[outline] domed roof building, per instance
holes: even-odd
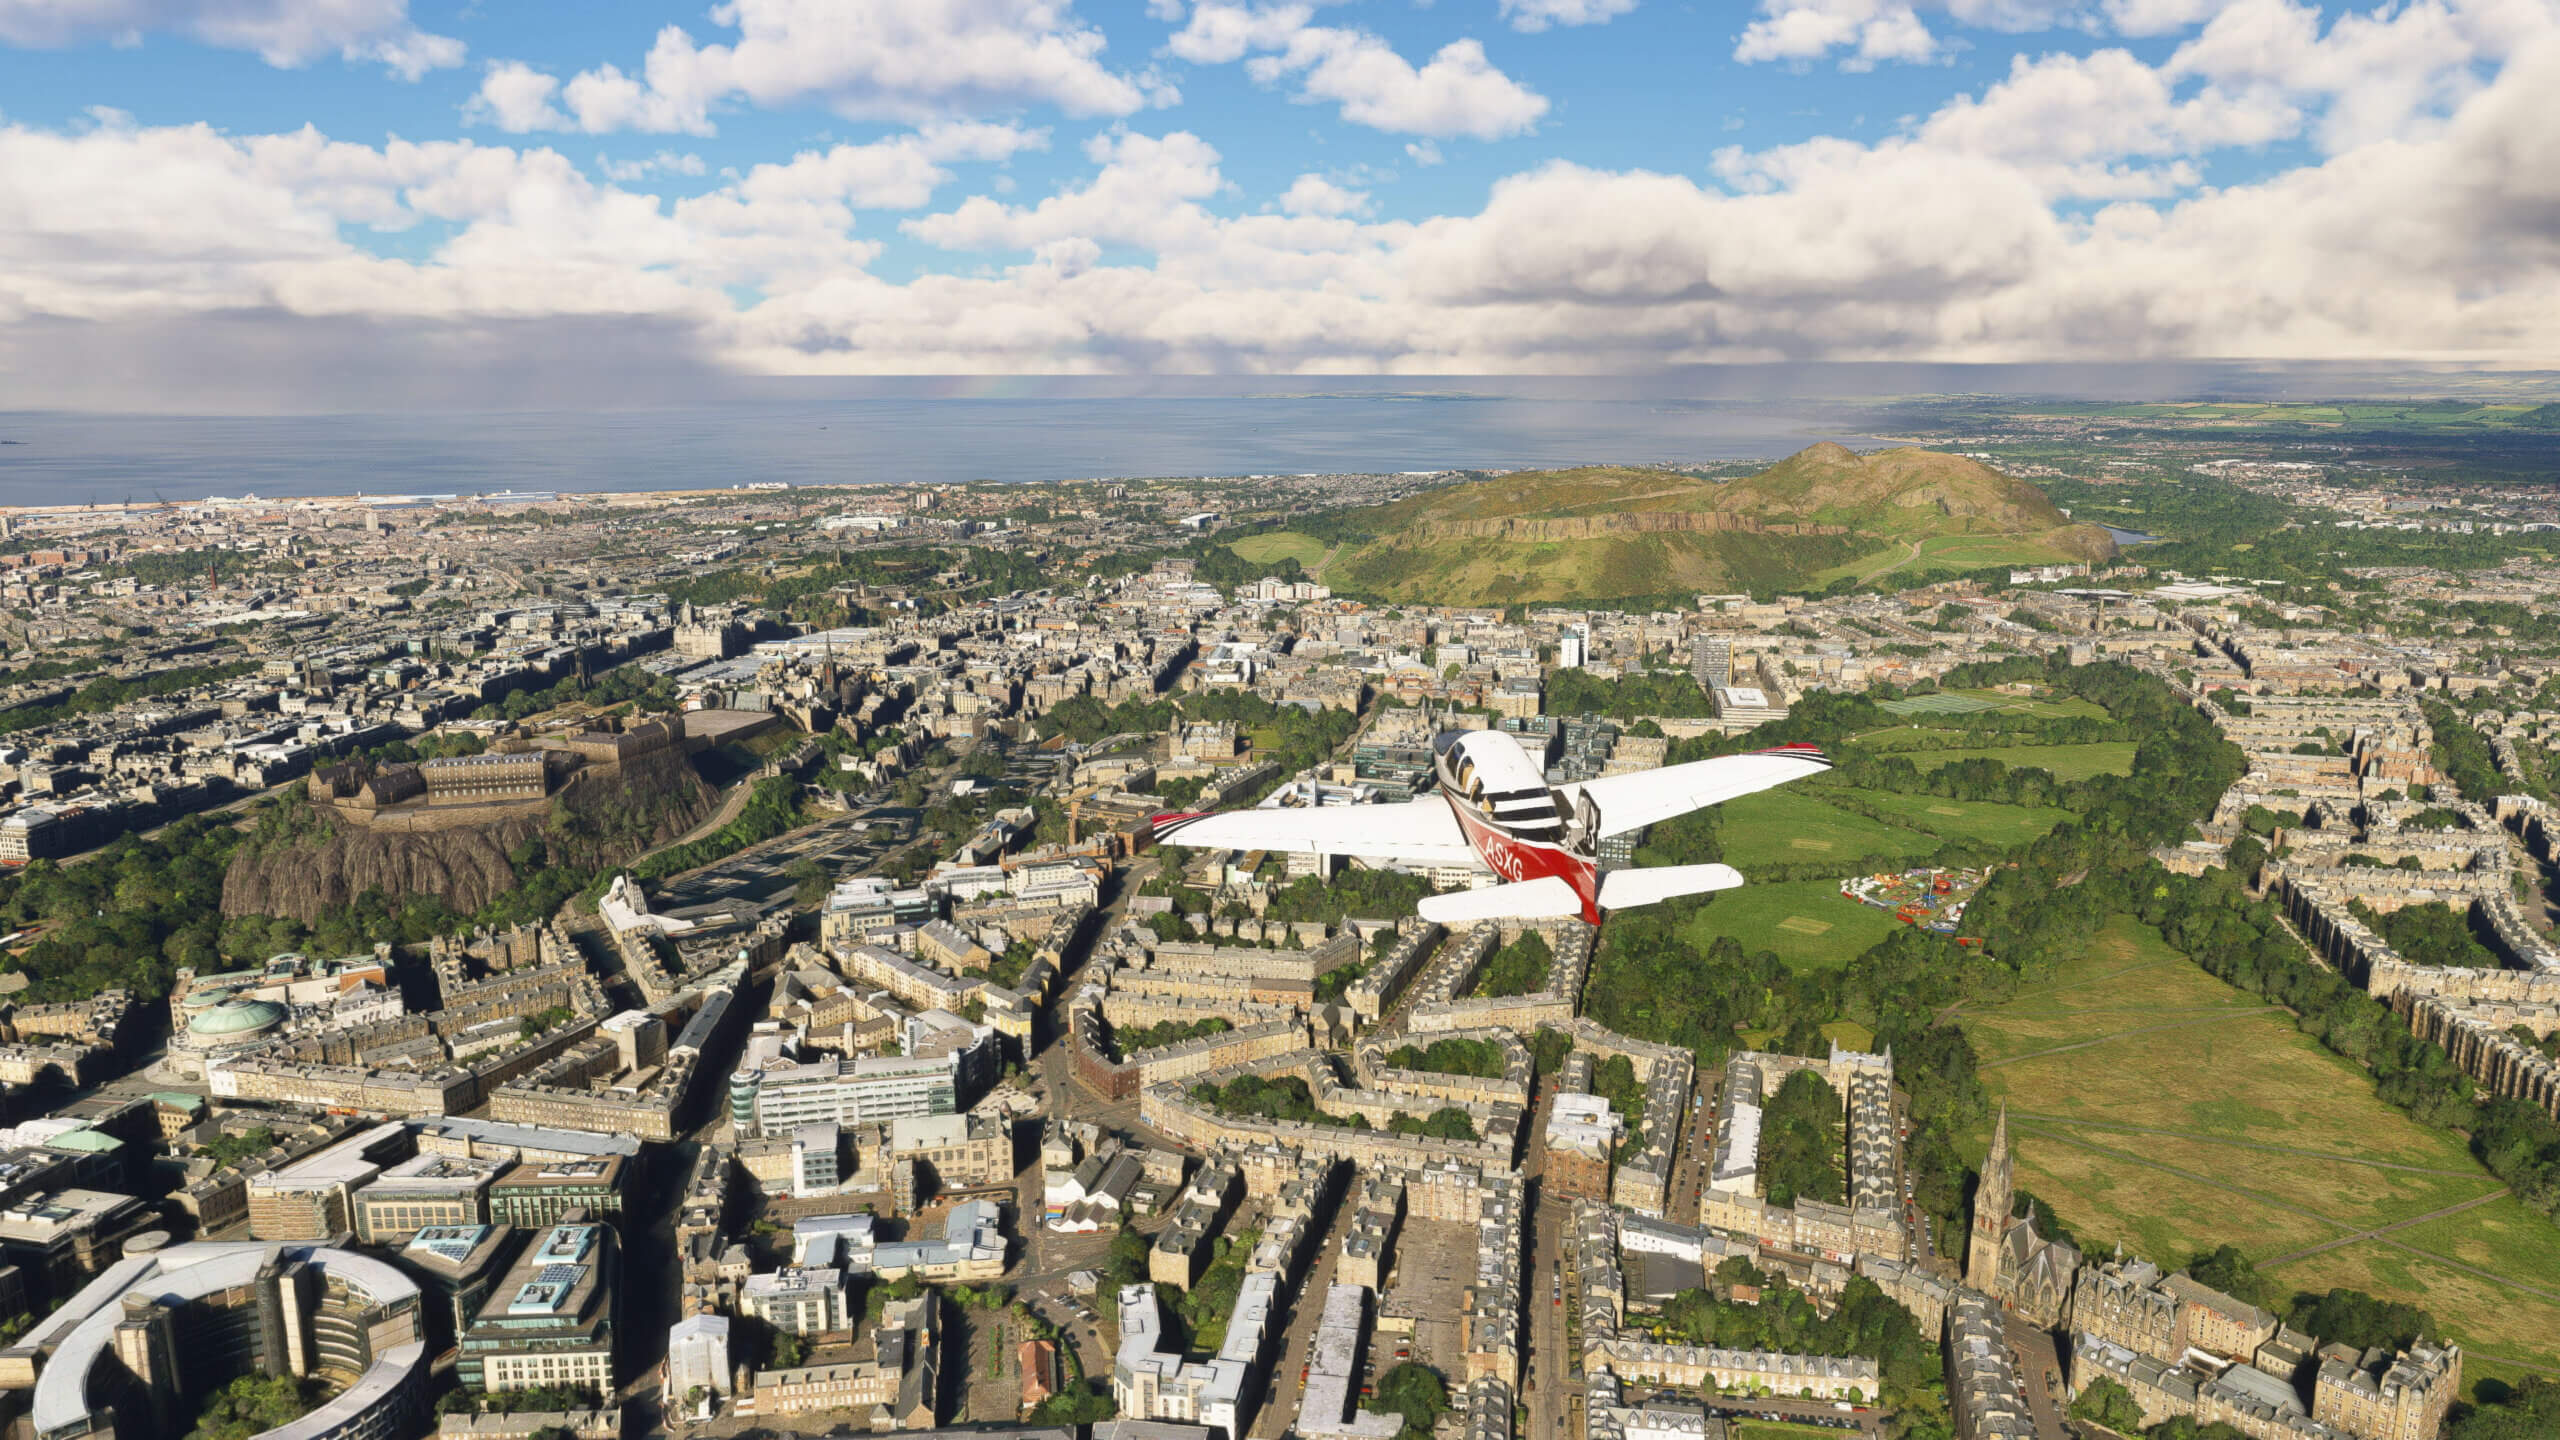
[[[271,1000],[253,999],[230,999],[196,1012],[186,1022],[186,1041],[192,1048],[211,1049],[258,1042],[276,1033],[290,1016],[286,1007]]]

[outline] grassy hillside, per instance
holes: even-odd
[[[1598,467],[1508,475],[1441,489],[1340,518],[1340,533],[1361,539],[1333,557],[1327,578],[1346,587],[1392,598],[1452,603],[1625,599],[1702,589],[1767,591],[1814,588],[1842,576],[1860,578],[1917,563],[1999,564],[2103,557],[2113,550],[2101,529],[2073,524],[2035,487],[1958,455],[1905,448],[1863,455],[1826,442],[1743,479],[1721,484],[1671,471]]]

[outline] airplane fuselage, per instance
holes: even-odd
[[[1490,870],[1509,883],[1552,877],[1564,879],[1582,901],[1585,921],[1600,924],[1596,839],[1576,823],[1536,763],[1513,736],[1499,731],[1451,731],[1434,737],[1434,767],[1440,793],[1450,806],[1470,847]]]

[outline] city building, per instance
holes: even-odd
[[[324,1381],[337,1393],[292,1424],[265,1433],[264,1440],[384,1440],[409,1433],[425,1412],[428,1362],[417,1288],[395,1267],[355,1252],[325,1247],[250,1242],[182,1244],[121,1259],[0,1353],[0,1386],[31,1391],[24,1421],[36,1440],[64,1440],[106,1432],[129,1436],[180,1434],[191,1419],[184,1401],[239,1375],[290,1375]]]
[[[391,1166],[353,1196],[354,1230],[359,1238],[371,1244],[402,1245],[424,1228],[483,1226],[489,1219],[488,1195],[491,1184],[506,1167],[503,1161],[425,1153]]]
[[[552,1386],[586,1386],[601,1391],[612,1389],[620,1301],[617,1240],[611,1227],[573,1218],[538,1234],[491,1293],[461,1337],[457,1376],[469,1388],[491,1392]]]
[[[507,1227],[482,1224],[432,1225],[413,1233],[392,1259],[414,1281],[421,1292],[427,1337],[437,1356],[453,1346],[486,1302],[493,1288],[504,1276],[522,1232]]]
[[[518,1162],[496,1177],[487,1190],[489,1218],[495,1223],[531,1228],[550,1225],[572,1212],[582,1210],[592,1215],[619,1213],[623,1209],[625,1180],[630,1168],[623,1156],[609,1155],[591,1158]]]
[[[688,1403],[696,1391],[724,1396],[730,1393],[733,1383],[730,1359],[731,1323],[729,1316],[706,1312],[687,1316],[670,1328],[666,1366],[666,1393],[681,1403]]]
[[[750,1277],[739,1292],[740,1312],[781,1332],[807,1336],[849,1331],[851,1320],[845,1274],[840,1269],[793,1266]]]

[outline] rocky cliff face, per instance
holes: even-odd
[[[241,845],[224,876],[223,913],[281,915],[307,924],[373,888],[396,902],[410,894],[435,894],[463,915],[474,913],[519,882],[511,857],[539,838],[554,862],[595,869],[624,863],[682,834],[711,812],[716,794],[681,755],[671,753],[629,761],[612,772],[580,772],[542,809],[530,809],[490,821],[416,830],[357,823],[315,806],[290,838]]]
[[[1742,533],[1798,536],[1848,533],[1845,526],[1807,522],[1767,521],[1758,516],[1714,511],[1631,511],[1605,514],[1558,517],[1501,517],[1485,519],[1421,522],[1409,528],[1408,535],[1418,541],[1491,537],[1527,543],[1586,540],[1621,534]]]

